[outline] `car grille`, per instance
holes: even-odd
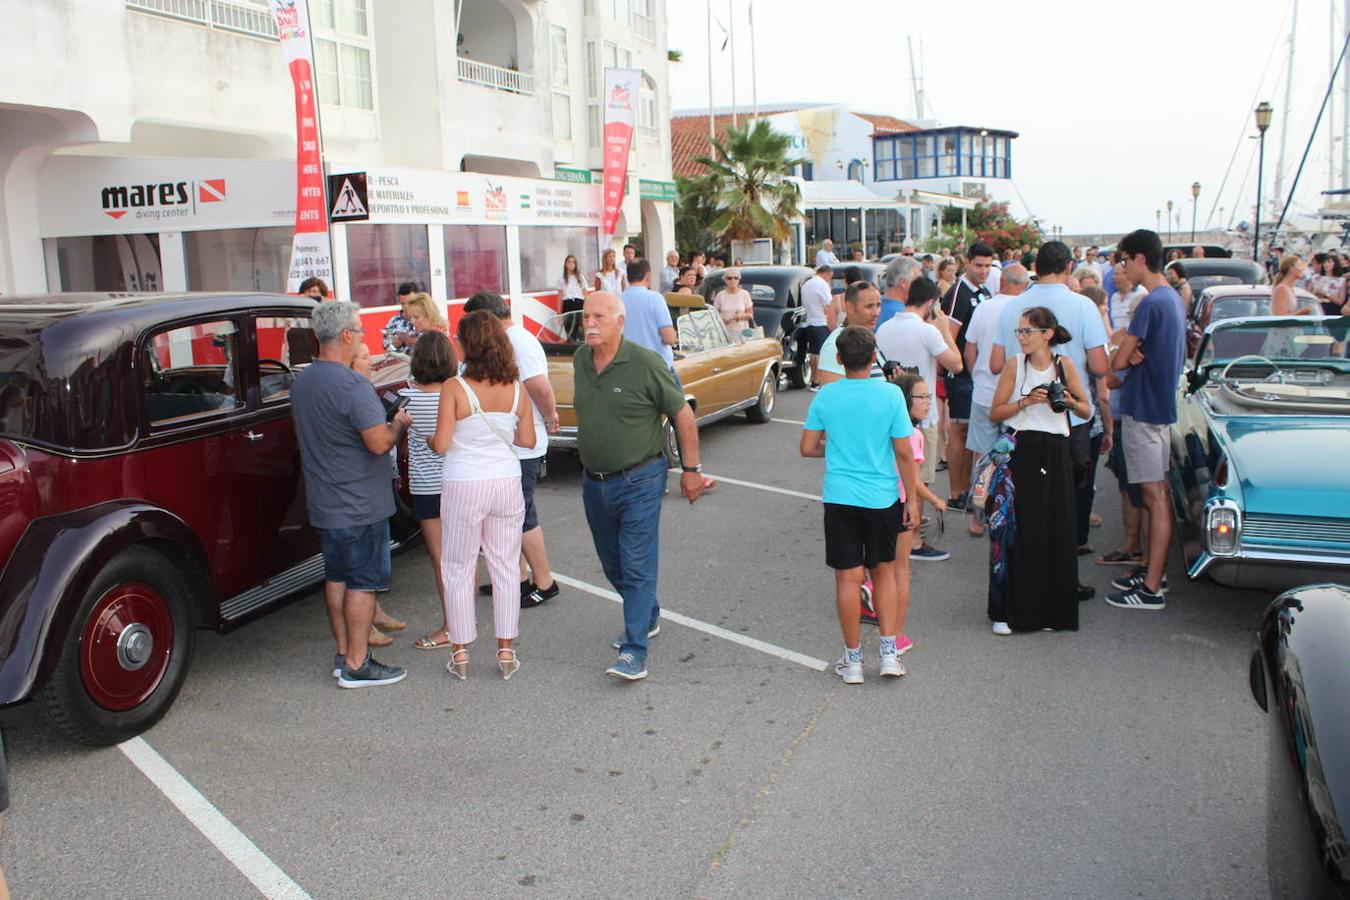
[[[1350,520],[1253,515],[1244,518],[1242,525],[1242,537],[1245,542],[1280,541],[1293,541],[1327,545],[1350,545]]]

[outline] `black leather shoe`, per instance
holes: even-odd
[[[1083,602],[1092,598],[1095,594],[1095,588],[1091,586],[1080,584],[1078,586],[1078,598],[1079,602]]]

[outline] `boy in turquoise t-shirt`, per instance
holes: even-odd
[[[916,497],[917,466],[908,437],[914,432],[901,390],[887,381],[869,378],[876,351],[875,339],[869,329],[849,325],[838,336],[835,347],[846,377],[820,388],[809,409],[800,444],[802,456],[826,459],[822,493],[827,564],[835,570],[837,608],[846,649],[834,669],[847,684],[863,683],[859,620],[861,589],[867,570],[872,570],[873,596],[881,634],[880,675],[889,677],[905,674],[896,652],[898,598],[894,567],[899,529],[917,527],[918,504],[905,505],[899,498],[896,473],[900,471],[907,497]]]

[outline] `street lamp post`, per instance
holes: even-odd
[[[1266,132],[1270,125],[1273,114],[1273,108],[1267,101],[1262,101],[1255,110],[1255,119],[1259,134],[1258,177],[1257,182],[1257,193],[1255,219],[1255,227],[1253,239],[1253,260],[1259,262],[1259,248],[1262,196],[1262,189],[1264,154],[1264,143]]]
[[[1161,219],[1162,213],[1161,209],[1155,210],[1156,229],[1160,234],[1161,230]]]
[[[1166,203],[1168,227],[1168,241],[1171,242],[1173,236],[1172,231],[1172,219],[1174,204],[1172,200],[1168,200]]]
[[[1193,200],[1193,211],[1191,235],[1191,240],[1193,244],[1196,239],[1196,216],[1198,209],[1198,198],[1201,191],[1201,184],[1197,181],[1191,185],[1191,192]]]

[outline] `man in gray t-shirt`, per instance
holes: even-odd
[[[310,523],[319,531],[325,571],[325,596],[337,650],[332,671],[340,687],[349,688],[392,684],[406,677],[403,668],[380,665],[369,653],[367,643],[376,608],[375,592],[390,588],[389,517],[395,512],[388,455],[409,427],[412,419],[401,410],[390,423],[371,383],[351,368],[365,340],[357,305],[347,302],[328,302],[315,308],[312,325],[320,346],[318,356],[297,377],[291,392],[292,410],[299,444]]]

